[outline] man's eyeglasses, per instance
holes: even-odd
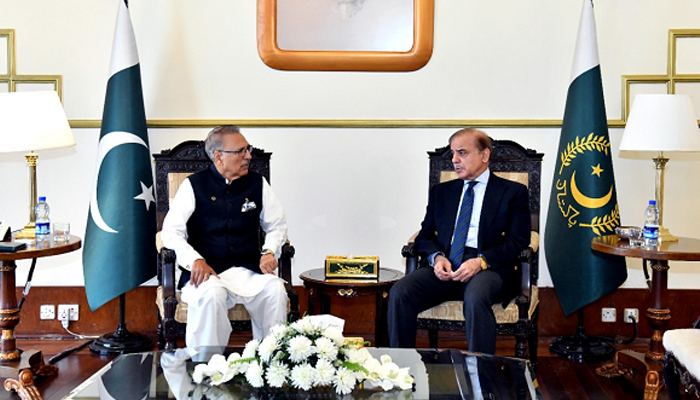
[[[252,154],[253,145],[249,145],[247,146],[237,150],[217,150],[222,153],[227,153],[239,155],[243,155],[247,150],[247,152]]]

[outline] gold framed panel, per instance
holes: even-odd
[[[434,12],[434,0],[414,0],[414,16],[413,45],[411,49],[404,52],[382,51],[346,51],[282,50],[277,44],[277,0],[258,0],[257,5],[258,20],[257,25],[258,52],[264,63],[272,68],[280,70],[331,71],[414,71],[423,67],[429,60],[432,54],[433,44]]]
[[[6,84],[9,92],[13,92],[17,91],[18,87],[24,84],[50,84],[58,94],[59,97],[62,101],[62,75],[20,75],[16,73],[16,52],[15,33],[13,29],[0,29],[0,37],[5,39],[6,45],[6,67],[5,74],[0,74],[0,84]]]

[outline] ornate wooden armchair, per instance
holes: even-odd
[[[164,150],[159,154],[154,154],[155,164],[156,208],[158,232],[162,227],[163,220],[169,209],[169,203],[176,193],[180,183],[189,175],[211,165],[211,161],[206,154],[203,141],[186,141],[169,150]],[[157,277],[159,284],[156,301],[159,311],[158,344],[159,348],[171,349],[175,347],[178,335],[184,334],[187,315],[187,305],[179,301],[179,293],[176,289],[176,259],[174,251],[161,245],[158,233],[157,244],[159,251]],[[292,321],[299,318],[298,293],[291,287],[291,259],[296,251],[290,243],[286,243],[283,247],[278,270],[281,278],[285,280],[289,300],[288,305],[288,319]],[[270,153],[254,147],[249,168],[263,176],[270,182]],[[242,305],[239,304],[229,310],[229,318],[234,331],[251,330],[250,316]]]
[[[498,334],[512,335],[516,337],[515,356],[522,358],[529,358],[534,366],[537,361],[537,351],[538,329],[537,323],[538,309],[538,263],[541,165],[543,154],[525,148],[514,142],[506,140],[492,140],[493,150],[490,163],[490,170],[499,176],[525,184],[528,188],[530,204],[532,231],[530,246],[522,251],[520,257],[521,282],[519,295],[509,302],[505,308],[500,304],[494,305],[493,310],[496,317]],[[449,301],[420,313],[418,317],[418,329],[428,329],[430,347],[438,347],[438,330],[465,331],[461,301]],[[457,178],[453,168],[451,152],[448,145],[429,152],[429,186]],[[402,250],[402,254],[406,259],[406,275],[420,266],[427,265],[427,260],[420,260],[411,240]]]
[[[682,387],[685,393],[700,398],[700,318],[697,319],[692,329],[677,329],[666,331],[663,337],[663,344],[666,350],[663,367],[664,379],[669,392],[669,398],[674,400],[682,398],[680,388]]]

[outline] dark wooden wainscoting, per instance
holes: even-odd
[[[74,332],[89,335],[109,333],[116,329],[119,318],[119,299],[112,300],[94,312],[89,309],[83,287],[33,287],[27,296],[21,312],[21,320],[16,329],[16,336],[31,337],[66,334],[58,320],[39,320],[40,305],[79,304],[80,321],[70,323],[69,329]],[[647,289],[619,289],[584,308],[584,326],[588,334],[615,337],[629,337],[632,333],[632,325],[622,322],[623,308],[638,308],[640,313],[639,338],[649,338],[651,334],[645,315],[651,296]],[[346,336],[362,336],[369,340],[374,340],[375,301],[369,297],[350,299],[333,298],[331,308],[334,314],[346,320]],[[155,303],[155,286],[138,287],[126,294],[126,319],[128,330],[148,335],[156,335],[157,315]],[[564,315],[553,288],[540,288],[539,335],[543,338],[574,334],[577,326],[577,312],[569,316]],[[697,319],[700,313],[695,305],[700,303],[700,290],[683,290],[677,289],[668,291],[668,300],[672,314],[668,329],[688,327]],[[617,311],[617,323],[602,323],[600,316],[602,307],[614,307]],[[300,306],[303,315],[307,310],[307,292],[299,285]],[[461,341],[464,336],[460,333],[441,332],[440,339]],[[427,344],[427,332],[419,332],[419,341],[425,339]],[[17,287],[17,299],[21,298],[22,288]]]

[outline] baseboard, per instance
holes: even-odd
[[[24,302],[20,321],[15,330],[17,336],[25,337],[55,335],[61,336],[67,334],[58,320],[40,320],[39,315],[40,305],[79,304],[79,321],[71,322],[69,328],[73,332],[88,335],[100,335],[115,331],[119,322],[119,300],[114,299],[95,311],[91,311],[87,303],[84,287],[33,287]],[[645,316],[651,300],[651,293],[645,289],[620,289],[584,307],[584,326],[587,334],[625,338],[632,335],[632,325],[622,322],[623,308],[639,308],[640,321],[638,338],[649,338],[652,333]],[[331,307],[332,313],[346,320],[346,336],[362,336],[369,340],[374,340],[375,301],[371,296],[350,299],[332,298]],[[155,286],[135,288],[126,294],[125,320],[128,330],[151,336],[157,333],[157,309],[155,305]],[[539,333],[540,337],[555,337],[575,334],[578,322],[578,313],[567,316],[563,313],[554,289],[550,287],[540,288]],[[700,312],[692,305],[700,303],[700,290],[673,289],[668,291],[667,297],[672,316],[666,329],[690,327]],[[602,323],[600,316],[602,307],[616,307],[618,317],[615,323]],[[307,313],[308,292],[301,286],[297,286],[301,315]],[[445,333],[448,338],[452,336],[458,341],[463,336],[461,332]],[[21,298],[22,287],[17,287],[17,300]],[[419,340],[425,333],[419,331]]]

